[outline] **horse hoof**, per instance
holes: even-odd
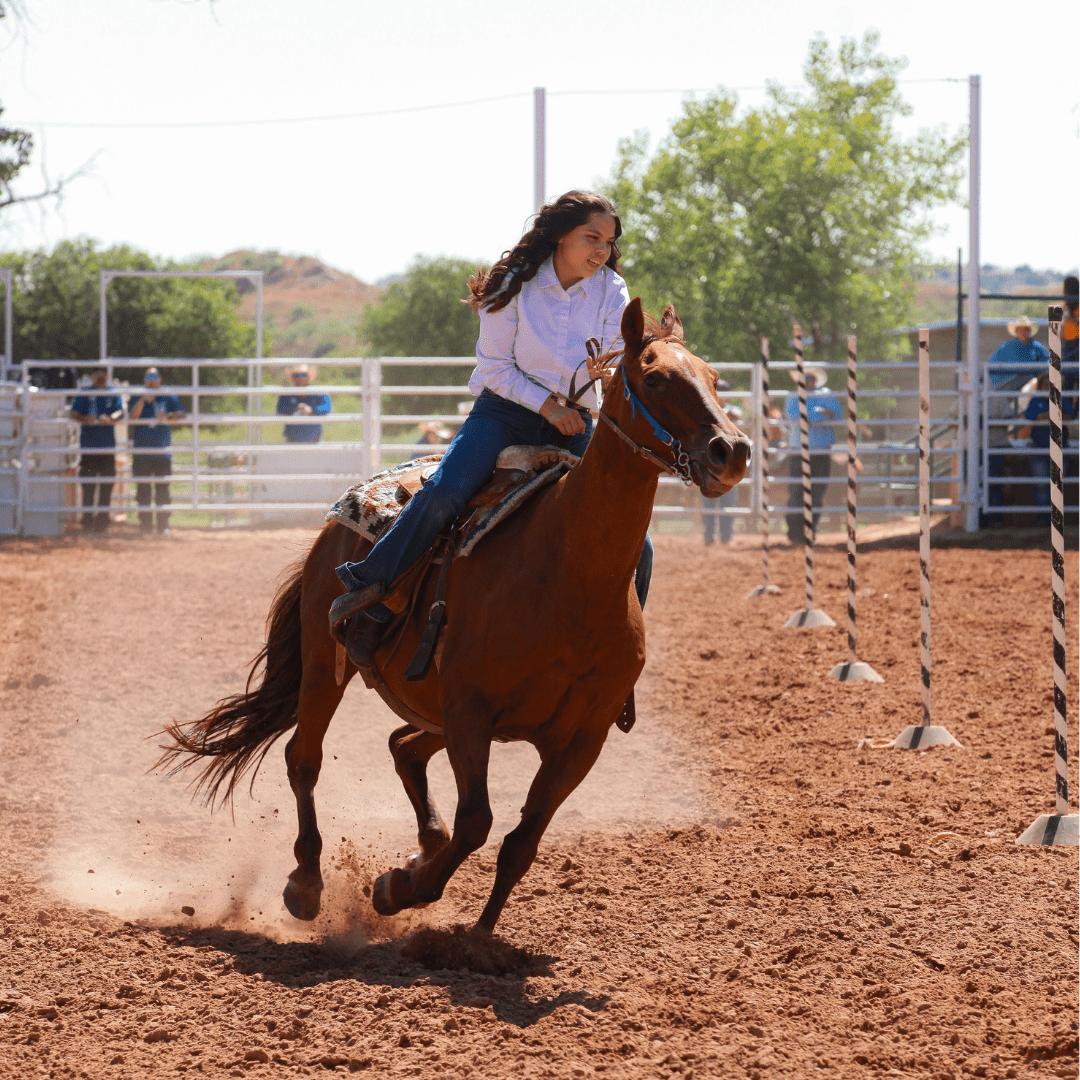
[[[289,879],[283,892],[283,900],[287,909],[293,917],[305,921],[313,921],[319,913],[321,905],[321,889],[315,888],[306,888]]]
[[[397,902],[394,898],[395,886],[405,885],[408,881],[408,877],[405,871],[396,868],[378,877],[372,891],[372,904],[376,912],[383,916],[393,916],[409,905]]]

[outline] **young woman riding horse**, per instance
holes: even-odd
[[[481,317],[476,366],[468,387],[478,399],[432,477],[403,509],[392,526],[362,562],[343,564],[336,572],[350,593],[367,589],[375,602],[350,618],[345,641],[350,659],[360,668],[370,668],[393,614],[374,598],[414,563],[491,475],[500,452],[510,445],[556,445],[581,457],[592,433],[592,416],[566,400],[577,371],[580,385],[587,340],[595,337],[606,351],[620,343],[620,321],[630,295],[618,271],[620,220],[609,200],[595,193],[575,190],[542,207],[531,230],[486,274],[482,271],[470,281],[471,304]],[[634,579],[640,605],[644,607],[651,575],[653,545],[646,536]],[[585,405],[597,406],[591,387],[581,398]]]
[[[625,349],[602,402],[600,424],[577,465],[531,498],[449,569],[441,656],[421,681],[410,681],[406,667],[423,636],[434,587],[429,580],[418,604],[376,651],[373,669],[399,715],[410,718],[390,735],[390,752],[417,819],[420,853],[376,879],[371,904],[383,916],[437,900],[466,857],[486,843],[493,820],[486,783],[492,741],[527,741],[536,748],[541,762],[521,811],[521,820],[500,845],[495,881],[477,926],[491,932],[514,886],[527,873],[554,813],[591,770],[645,663],[645,630],[635,586],[660,472],[668,471],[715,499],[743,479],[750,456],[750,443],[725,415],[716,392],[717,372],[687,348],[679,319],[669,306],[659,323],[647,320],[637,299],[625,306],[618,327]],[[357,666],[340,667],[326,612],[343,591],[333,569],[344,563],[364,569],[371,563],[372,542],[333,520],[319,533],[308,555],[289,570],[269,613],[265,646],[253,664],[246,691],[225,699],[195,724],[166,728],[173,741],[158,764],[203,765],[198,784],[211,802],[224,791],[226,801],[246,774],[253,774],[276,739],[295,728],[285,750],[289,782],[296,799],[299,829],[293,849],[297,862],[283,893],[286,908],[299,919],[315,919],[322,903],[321,851],[314,795],[323,762],[323,738]],[[445,825],[427,787],[427,761],[444,749],[454,772],[458,796],[452,832]],[[582,434],[561,403],[547,404],[548,389],[539,404],[554,422],[568,422],[571,438]],[[591,241],[597,262],[614,238],[610,231]],[[518,304],[517,346],[525,324]],[[605,318],[605,345],[615,326]]]

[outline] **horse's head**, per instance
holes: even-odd
[[[667,305],[658,324],[644,314],[639,297],[634,299],[624,311],[621,330],[624,344],[622,375],[624,382],[662,428],[676,440],[687,457],[690,476],[706,497],[717,497],[729,491],[744,478],[751,455],[751,441],[739,431],[721,407],[716,387],[718,375],[706,362],[689,351],[685,344],[682,325],[672,305]],[[656,434],[648,436],[648,419],[630,409],[635,418],[626,432],[652,451],[657,444]],[[610,392],[622,396],[617,379]],[[654,452],[664,459],[664,451],[658,447]]]

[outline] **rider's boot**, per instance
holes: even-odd
[[[360,669],[374,668],[376,654],[393,615],[383,604],[376,602],[351,616],[347,622],[344,645],[350,660]],[[352,593],[363,590],[367,585],[352,573],[349,564],[344,564],[336,569],[337,575]]]
[[[365,669],[374,667],[376,654],[389,624],[373,617],[367,609],[358,613],[349,619],[346,635],[345,646],[349,658],[357,668]]]

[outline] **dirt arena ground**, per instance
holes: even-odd
[[[965,748],[908,753],[875,747],[919,719],[918,562],[914,540],[869,545],[860,560],[860,655],[886,678],[883,686],[832,683],[826,672],[846,656],[844,550],[818,551],[819,603],[842,625],[836,629],[781,630],[784,619],[802,604],[802,553],[782,547],[772,557],[780,598],[744,599],[760,578],[760,554],[748,547],[704,549],[696,537],[660,538],[648,617],[649,661],[639,687],[639,724],[628,737],[614,729],[595,771],[560,813],[490,941],[453,930],[476,919],[491,882],[499,837],[512,827],[536,759],[529,747],[497,747],[491,768],[496,820],[490,844],[463,866],[438,905],[387,921],[373,915],[366,895],[373,877],[411,850],[410,814],[384,745],[394,721],[375,696],[353,686],[330,730],[318,796],[328,894],[316,924],[292,921],[280,903],[295,833],[295,811],[277,746],[233,818],[190,803],[182,781],[148,774],[163,721],[194,717],[241,684],[280,568],[310,540],[310,532],[179,532],[168,538],[7,542],[0,546],[0,824],[0,1078],[323,1075],[517,1077],[1077,1077],[1077,848],[1016,848],[1012,839],[1053,803],[1050,559],[1046,548],[944,546],[933,551],[934,716]],[[1076,706],[1077,557],[1068,552],[1069,708]],[[441,754],[432,781],[446,817],[453,815],[452,783]],[[1076,788],[1076,711],[1072,711],[1072,792]]]

